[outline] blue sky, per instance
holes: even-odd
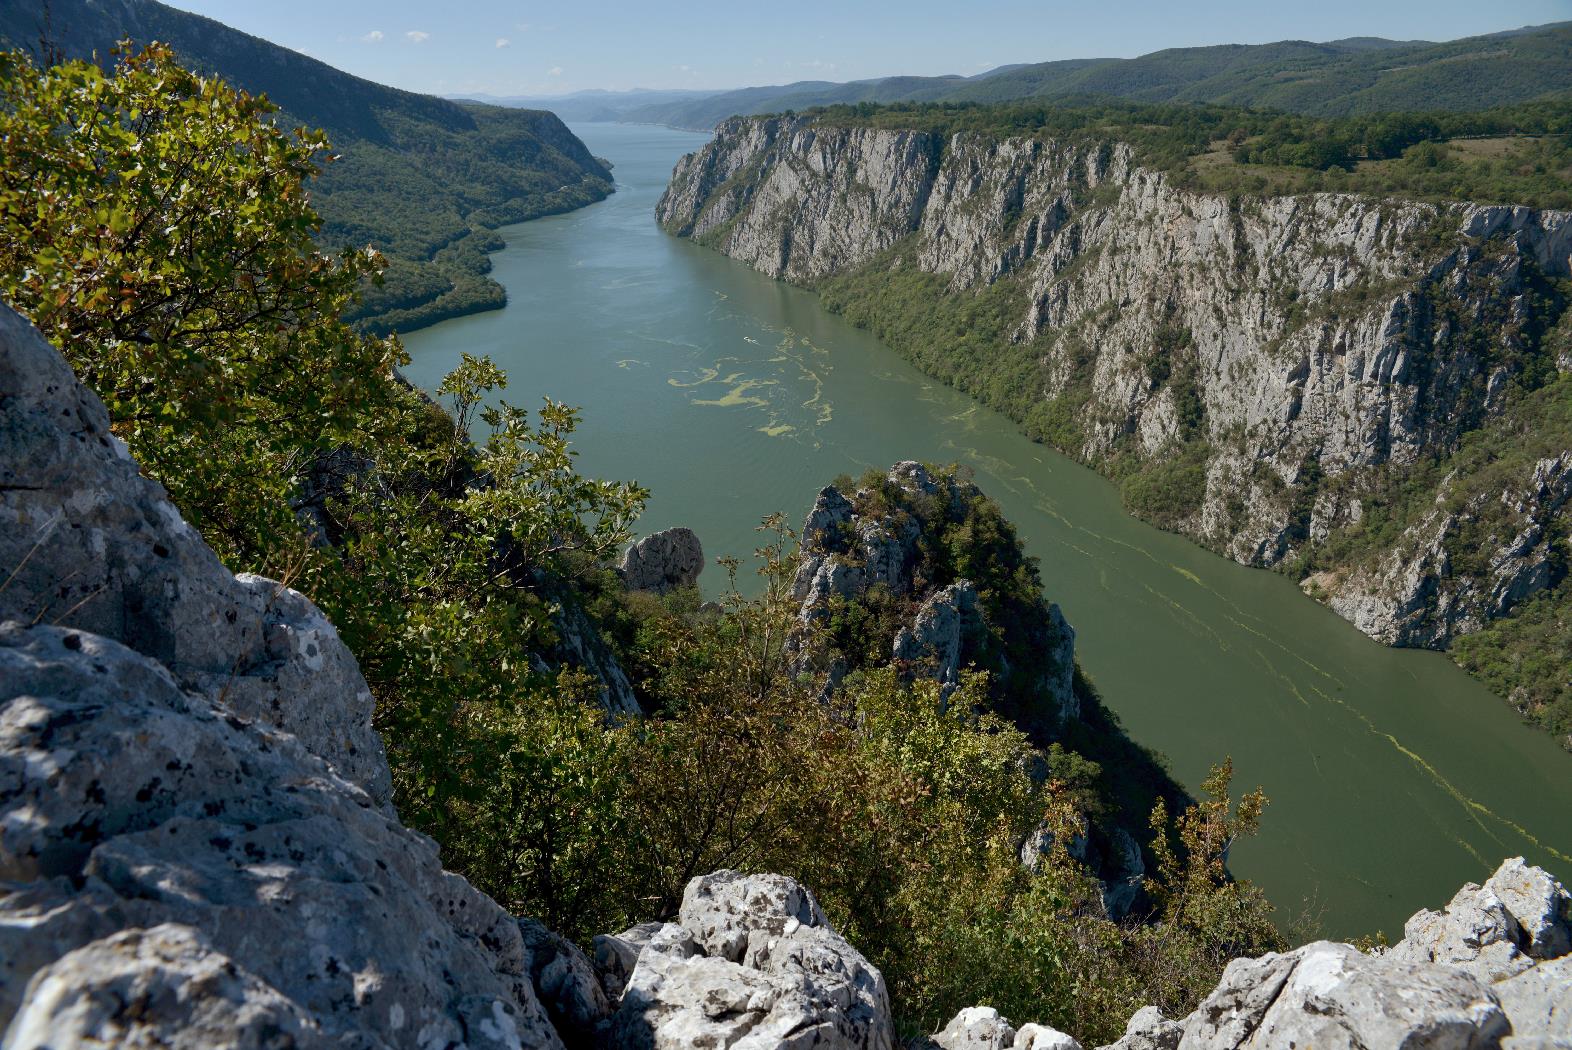
[[[972,74],[1001,64],[1081,57],[1129,57],[1168,47],[1363,36],[1440,40],[1572,18],[1572,0],[1322,0],[1289,4],[1275,0],[1010,2],[1004,0],[906,0],[902,2],[823,0],[654,3],[637,0],[447,0],[170,0],[175,6],[195,11],[377,81],[432,93],[556,94],[591,88],[723,88],[811,79],[846,80],[897,74]]]

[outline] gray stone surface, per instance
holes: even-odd
[[[1461,967],[1490,983],[1527,971],[1538,960],[1558,957],[1572,950],[1572,903],[1565,889],[1543,870],[1526,865],[1521,857],[1506,860],[1484,885],[1465,884],[1441,912],[1422,910],[1406,923],[1404,940],[1393,946],[1391,956],[1408,961],[1444,963]]]
[[[1136,1012],[1127,1023],[1124,1034],[1120,1039],[1101,1050],[1176,1050],[1184,1033],[1184,1025],[1166,1018],[1156,1006],[1147,1006]]]
[[[1505,1013],[1483,983],[1461,970],[1368,956],[1347,945],[1318,942],[1286,954],[1230,962],[1219,985],[1186,1021],[1180,1050],[1210,1050],[1304,1046],[1335,1050],[1371,1047],[1395,1047],[1469,1050],[1493,1047],[1510,1029]]]
[[[1572,1046],[1572,955],[1536,965],[1527,971],[1491,986],[1493,991],[1507,1015],[1518,1038],[1524,1040],[1539,1038],[1558,1040],[1561,1047]]]
[[[401,826],[294,737],[261,723],[248,723],[200,693],[184,692],[165,668],[109,639],[63,628],[0,626],[0,881],[7,885],[0,930],[31,917],[27,968],[1,968],[0,1003],[21,1002],[15,986],[39,966],[67,985],[72,971],[62,957],[127,927],[146,928],[172,923],[202,931],[214,951],[234,960],[333,1038],[361,1036],[399,1046],[419,1033],[481,1045],[510,1046],[511,1032],[537,1046],[560,1045],[535,998],[517,922],[461,878],[443,871],[433,842]],[[36,1000],[23,1007],[32,1026],[48,1023]],[[85,1009],[68,995],[60,1009]],[[477,1038],[479,1022],[496,1037]]]
[[[1014,1050],[1084,1050],[1079,1042],[1067,1034],[1051,1027],[1033,1023],[1028,1023],[1018,1028],[1013,1046]]]
[[[612,1046],[671,1049],[722,1045],[737,1050],[804,1048],[890,1050],[894,1037],[882,975],[826,923],[822,912],[807,889],[784,877],[722,871],[689,882],[677,920],[652,934],[643,946],[615,1017]]]
[[[601,934],[593,937],[593,963],[609,1003],[614,1007],[618,1004],[643,948],[664,925],[658,922],[645,922],[634,926],[618,934]]]
[[[302,1050],[335,1045],[300,1007],[208,943],[197,929],[166,923],[149,929],[128,929],[69,952],[37,975],[30,989],[26,1008],[15,1018],[4,1040],[8,1050],[45,1050],[49,1048],[169,1048],[173,1050],[274,1050],[283,1046]],[[388,1046],[379,1039],[360,1043],[369,1049]]]
[[[943,1050],[1008,1050],[1015,1045],[1016,1029],[994,1007],[965,1007],[929,1040]]]
[[[624,554],[617,570],[629,590],[646,590],[664,594],[674,589],[694,586],[705,565],[702,547],[697,536],[689,528],[678,527],[651,534],[633,543]]]
[[[184,687],[196,689],[243,715],[288,731],[370,793],[379,805],[390,801],[391,787],[380,739],[369,728],[373,700],[353,658],[330,623],[303,596],[276,582],[230,573],[175,509],[160,486],[141,475],[122,443],[111,434],[103,403],[76,380],[63,358],[24,319],[0,304],[0,532],[0,563],[11,577],[0,592],[0,620],[57,624],[112,638],[161,663]]]
[[[894,640],[891,653],[897,664],[939,681],[941,701],[947,701],[959,685],[963,645],[968,635],[980,627],[977,591],[970,581],[960,580],[929,595],[919,609],[911,625],[900,628]]]
[[[558,1035],[571,1048],[601,1046],[607,1038],[612,1007],[593,963],[577,945],[532,919],[524,918],[517,922],[528,954],[530,980]]]

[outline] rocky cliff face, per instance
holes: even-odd
[[[998,513],[974,483],[911,461],[896,464],[872,485],[842,491],[833,485],[821,490],[802,527],[792,595],[799,604],[796,633],[789,641],[796,675],[821,676],[829,692],[849,673],[867,664],[868,640],[836,623],[850,606],[872,614],[870,630],[887,632],[879,647],[908,678],[921,677],[938,682],[941,702],[949,701],[966,669],[988,671],[993,705],[1038,739],[1050,739],[1080,711],[1075,687],[1074,632],[1058,608],[1037,594],[1007,593],[1002,580],[965,578],[963,569],[946,563],[949,530],[970,527],[978,516]],[[977,552],[976,565],[1009,581],[1024,557],[1010,532],[996,548]]]
[[[730,119],[705,149],[680,161],[657,215],[668,231],[702,241],[771,275],[811,285],[854,275],[869,286],[912,272],[936,276],[939,293],[1000,296],[1013,319],[993,367],[1020,376],[1026,393],[998,404],[1085,462],[1148,480],[1148,516],[1244,563],[1275,567],[1324,549],[1342,559],[1312,589],[1368,633],[1391,644],[1440,646],[1560,579],[1566,544],[1564,448],[1548,448],[1482,493],[1439,471],[1430,489],[1445,506],[1384,542],[1351,552],[1337,545],[1412,475],[1422,475],[1508,411],[1513,394],[1572,366],[1546,337],[1567,306],[1560,282],[1572,271],[1572,214],[1505,207],[1441,206],[1328,194],[1264,199],[1214,195],[1181,188],[1169,175],[1140,166],[1129,147],[829,126],[794,117]],[[937,349],[918,363],[988,397],[987,384]],[[1468,523],[1483,563],[1461,574],[1448,562],[1449,538]]]

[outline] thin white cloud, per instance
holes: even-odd
[[[431,37],[428,32],[417,30],[412,30],[405,33],[405,37],[413,43],[418,44],[422,43]]]
[[[384,33],[380,30],[372,30],[364,35],[360,38],[363,42],[370,43],[376,43],[384,40]]]
[[[500,37],[495,40],[495,47],[498,49],[508,48],[511,44],[510,38]]]
[[[518,32],[523,33],[529,32],[531,28],[531,23],[525,22],[517,23],[515,27]]]
[[[548,76],[557,77],[561,76],[563,73],[562,67],[558,66],[553,66],[548,72]]]

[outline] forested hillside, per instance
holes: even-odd
[[[342,72],[316,60],[204,18],[147,0],[17,0],[0,5],[0,47],[19,47],[38,58],[108,56],[119,40],[166,42],[192,69],[218,74],[242,90],[266,95],[281,108],[280,123],[324,129],[337,156],[311,190],[324,224],[319,239],[329,248],[371,244],[387,254],[390,265],[383,285],[370,289],[353,317],[380,333],[503,305],[506,292],[488,277],[487,251],[499,246],[497,226],[568,210],[603,198],[611,189],[610,173],[553,114],[454,102],[386,87]]]
[[[799,110],[816,106],[870,102],[1002,102],[1102,96],[1149,102],[1215,103],[1325,116],[1411,110],[1475,110],[1538,99],[1572,90],[1572,22],[1439,43],[1358,38],[1322,43],[1285,41],[1267,44],[1168,49],[1132,59],[1077,59],[1008,67],[975,77],[896,77],[840,84],[810,82],[729,92],[694,101],[649,106],[631,111],[624,119],[708,130],[728,116]]]

